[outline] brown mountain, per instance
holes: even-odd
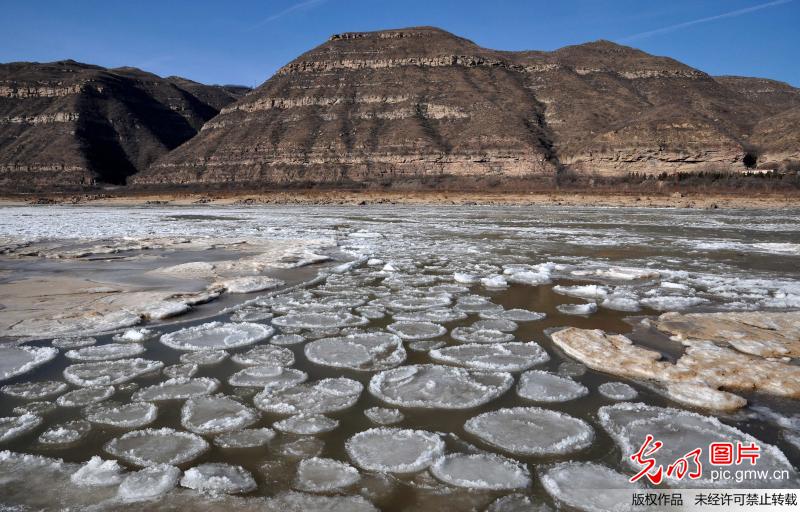
[[[0,65],[0,188],[17,191],[80,187],[100,183],[122,184],[131,175],[147,167],[155,160],[194,136],[204,123],[216,115],[221,108],[242,96],[244,91],[235,87],[208,86],[176,77],[162,78],[135,68],[106,69],[73,61],[48,63],[19,62]]]
[[[716,78],[669,58],[653,56],[638,50],[605,41],[567,47],[551,52],[505,52],[482,48],[467,40],[435,28],[423,27],[375,32],[341,34],[294,60],[246,97],[226,107],[193,138],[132,179],[135,184],[328,184],[428,182],[451,178],[457,183],[522,179],[533,176],[551,176],[566,170],[605,175],[744,168],[766,159],[796,155],[800,132],[790,105],[796,105],[799,90],[778,82],[730,77]],[[774,131],[773,115],[780,122],[777,135]]]

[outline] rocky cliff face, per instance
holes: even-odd
[[[500,53],[484,49],[468,41],[436,29],[419,28],[396,31],[335,35],[325,44],[299,57],[245,98],[223,109],[218,117],[207,123],[198,136],[134,179],[137,184],[216,183],[343,184],[366,181],[384,183],[455,176],[461,178],[519,177],[554,174],[560,165],[549,143],[553,139],[544,119],[545,106],[526,85],[523,74]]]
[[[773,81],[768,84],[776,93],[766,93],[761,85],[730,77],[718,79],[671,59],[649,55],[638,50],[603,41],[546,52],[505,52],[486,49],[439,29],[424,27],[380,32],[339,34],[292,62],[248,96],[227,107],[203,127],[201,133],[134,178],[136,184],[248,183],[275,184],[346,184],[356,182],[384,183],[454,177],[465,182],[473,178],[521,179],[571,170],[604,175],[690,171],[716,168],[743,169],[752,163],[750,133],[762,133],[759,143],[769,145],[775,136],[758,122],[783,112],[798,90]],[[794,131],[785,145],[797,147]]]
[[[45,65],[11,64],[0,68],[0,182],[15,183],[32,176],[35,183],[84,184],[99,180],[118,183],[135,173],[129,181],[137,185],[312,186],[380,185],[478,187],[501,183],[524,186],[526,180],[568,173],[615,176],[709,170],[741,170],[768,162],[800,160],[800,90],[776,81],[737,77],[713,77],[674,60],[605,41],[567,47],[551,52],[511,52],[491,50],[436,28],[420,27],[376,32],[339,34],[293,61],[252,92],[233,87],[210,87],[173,76],[163,79],[132,68],[109,70],[70,62]]]
[[[15,191],[84,187],[97,183],[122,184],[131,175],[145,168],[158,158],[195,135],[204,123],[216,115],[220,109],[243,95],[241,90],[207,86],[175,77],[164,79],[134,68],[107,69],[70,61],[49,63],[13,63],[0,65],[0,188]]]

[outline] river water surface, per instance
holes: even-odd
[[[272,325],[275,334],[299,334],[298,343],[281,346],[295,356],[290,367],[305,373],[307,383],[342,377],[364,385],[352,405],[324,412],[339,423],[332,430],[307,436],[278,431],[264,446],[231,449],[217,446],[211,433],[199,433],[210,445],[205,452],[177,466],[182,472],[210,461],[242,466],[257,484],[242,495],[254,499],[309,488],[297,473],[300,461],[317,456],[347,463],[360,473],[360,481],[316,494],[327,496],[360,496],[381,510],[483,510],[502,496],[515,495],[492,510],[524,510],[510,507],[526,503],[563,509],[570,500],[543,485],[545,473],[561,462],[591,461],[629,476],[632,469],[623,463],[623,450],[600,421],[599,409],[626,401],[719,417],[719,421],[778,449],[790,464],[793,479],[800,460],[800,409],[795,401],[748,394],[749,407],[726,415],[688,409],[667,399],[657,387],[588,369],[563,354],[547,336],[552,330],[568,326],[620,333],[674,361],[682,355],[684,347],[641,321],[669,311],[783,311],[800,309],[800,210],[765,211],[604,208],[367,206],[363,207],[158,207],[148,208],[57,207],[0,209],[0,237],[11,242],[65,239],[88,240],[178,236],[237,237],[244,239],[327,239],[337,246],[337,259],[354,262],[352,266],[323,265],[302,269],[303,281],[318,274],[324,278],[286,293],[225,297],[223,312],[152,327],[160,335],[212,321],[232,322],[237,304],[247,302],[255,324]],[[573,380],[585,389],[578,397],[563,401],[544,396],[531,400],[516,393],[522,370],[510,371],[513,383],[475,407],[460,408],[459,397],[433,408],[391,403],[370,390],[370,381],[388,368],[437,363],[427,349],[463,345],[473,323],[504,319],[502,342],[535,342],[549,357],[528,367]],[[377,471],[345,448],[356,433],[380,427],[363,413],[372,407],[396,408],[403,418],[388,428],[421,429],[443,440],[445,454],[498,454],[530,476],[527,484],[507,489],[476,489],[482,485],[457,484],[427,470]],[[498,447],[464,426],[481,413],[516,407],[537,407],[560,412],[584,421],[591,431],[591,441],[559,453],[525,454]],[[146,426],[127,428],[92,422],[90,433],[75,443],[45,445],[37,438],[46,428],[75,420],[85,420],[92,407],[57,407],[41,412],[42,422],[36,429],[2,443],[1,449],[65,460],[64,471],[70,473],[93,456],[119,460],[124,471],[136,471],[137,465],[108,453],[107,442],[139,428],[187,429],[180,419],[184,400],[153,401],[158,413]],[[309,361],[305,349],[314,340],[389,331],[400,333],[405,358],[381,368],[361,370]],[[6,505],[31,504],[57,510],[64,499],[109,509],[123,506],[116,496],[117,482],[81,490],[41,488],[35,500],[23,484],[0,484],[0,502]],[[217,391],[258,413],[246,428],[270,427],[290,415],[257,405],[260,388],[231,385],[229,378],[247,366],[229,358],[215,365],[200,365],[192,376],[219,380]],[[77,363],[61,351],[52,361],[2,384],[65,380],[64,370]],[[163,507],[198,509],[197,491],[178,488],[165,497],[125,506],[146,510]],[[142,389],[169,378],[157,371],[117,385],[110,400],[126,405]],[[175,366],[185,352],[166,345],[156,336],[144,342],[140,358]],[[633,399],[620,401],[598,391],[599,385],[622,381],[637,392]],[[0,417],[16,416],[30,400],[0,394]],[[415,336],[429,325],[393,325],[399,319],[424,316],[445,332]],[[366,366],[362,353],[347,353],[349,345],[328,357]],[[520,309],[539,314],[508,323],[503,311]],[[2,260],[0,279],[11,280],[18,261]],[[349,315],[356,321],[326,324],[334,315]],[[694,417],[673,411],[676,426]],[[110,334],[95,336],[97,346],[112,343]],[[48,348],[52,340],[39,340],[28,345]],[[748,482],[729,482],[724,487],[748,487]],[[373,457],[386,446],[367,446]],[[254,346],[231,349],[230,354],[245,353]],[[280,346],[266,339],[254,345]],[[492,468],[479,475],[490,481]],[[544,428],[541,439],[555,435]],[[798,485],[776,481],[774,487]],[[569,314],[572,305],[584,314]],[[304,412],[302,403],[292,412]]]

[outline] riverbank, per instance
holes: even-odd
[[[132,194],[110,192],[76,195],[21,195],[0,197],[0,206],[63,204],[75,204],[108,206],[191,205],[207,204],[214,205],[254,205],[261,204],[284,205],[304,204],[313,205],[368,205],[372,204],[453,205],[589,206],[714,209],[767,209],[800,207],[800,195],[792,193],[719,193],[709,194],[676,192],[661,194],[604,193],[561,191],[518,193],[497,193],[429,191],[293,190],[245,194],[241,192]]]

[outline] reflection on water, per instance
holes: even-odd
[[[519,323],[513,334],[514,341],[536,341],[551,357],[534,369],[564,374],[569,359],[547,337],[548,330],[569,325],[627,334],[635,341],[675,361],[684,347],[641,323],[640,319],[682,306],[692,311],[800,308],[800,211],[762,212],[735,211],[717,212],[639,209],[486,207],[242,208],[173,208],[123,209],[82,207],[42,210],[6,209],[0,217],[0,233],[13,239],[64,237],[60,221],[74,227],[74,237],[216,235],[264,238],[330,238],[361,264],[314,286],[290,308],[278,307],[273,299],[252,304],[279,317],[289,311],[358,313],[361,304],[374,305],[369,324],[356,328],[280,329],[279,333],[300,333],[306,341],[354,332],[384,330],[403,309],[392,307],[388,298],[445,296],[448,311],[464,296],[479,295],[507,310],[518,308],[547,314],[544,319]],[[295,355],[293,367],[307,373],[309,382],[330,377],[345,377],[361,382],[366,388],[353,408],[327,414],[340,422],[335,430],[314,435],[321,443],[300,440],[302,436],[280,433],[265,447],[237,449],[212,448],[181,470],[205,462],[228,462],[249,469],[259,485],[252,495],[272,495],[292,488],[299,459],[317,455],[351,463],[344,443],[356,433],[376,426],[362,412],[368,408],[389,406],[367,391],[373,373],[310,364],[301,343],[287,346]],[[536,403],[520,398],[513,388],[483,406],[466,410],[436,410],[401,408],[404,418],[397,426],[441,433],[447,452],[498,451],[464,430],[464,422],[478,414],[506,407],[537,405],[584,420],[594,428],[595,438],[589,447],[567,455],[513,456],[534,471],[559,461],[595,461],[623,472],[620,449],[598,423],[597,410],[614,402],[597,391],[599,385],[621,379],[579,367],[566,372],[589,389],[589,394],[566,402]],[[383,510],[479,510],[510,491],[468,491],[446,486],[425,473],[385,477],[362,471],[362,482],[341,492],[361,492]],[[5,444],[6,449],[82,462],[97,454],[109,459],[102,446],[127,430],[96,425],[78,444],[57,448],[43,447],[35,438],[48,425],[86,418],[83,409],[61,407],[45,414],[42,428]],[[796,467],[800,459],[798,448],[787,441],[791,427],[745,409],[719,419],[780,448]],[[200,367],[196,375],[219,379],[219,392],[251,404],[257,389],[231,386],[227,379],[243,367],[228,359],[217,365]],[[62,353],[54,361],[9,383],[37,380],[63,380],[62,371],[72,363]],[[158,418],[150,426],[183,430],[179,401],[158,403]],[[748,395],[750,403],[785,417],[796,413],[798,405],[790,400]],[[181,354],[155,340],[145,341],[144,358],[177,365]],[[647,383],[625,381],[638,391],[637,402],[677,408]],[[119,385],[112,400],[126,403],[137,389],[166,380],[157,374],[135,379],[137,386]],[[481,320],[475,311],[464,319],[442,323],[449,332],[437,339],[456,346],[451,330]],[[598,312],[584,316],[563,314],[557,305],[598,303]],[[552,288],[594,284],[595,297],[557,293]],[[537,478],[525,492],[540,502],[554,503]],[[0,416],[7,416],[27,400],[0,396]],[[433,362],[426,352],[410,350],[408,339],[406,365]],[[285,416],[265,412],[251,428],[268,427]],[[636,269],[637,279],[608,273],[616,267]],[[610,309],[612,298],[625,299],[626,310]],[[461,284],[467,291],[435,287]],[[98,345],[111,342],[110,336],[98,336]],[[164,333],[179,328],[162,325],[158,331]],[[230,322],[230,313],[212,319]],[[184,322],[181,328],[209,320]]]

